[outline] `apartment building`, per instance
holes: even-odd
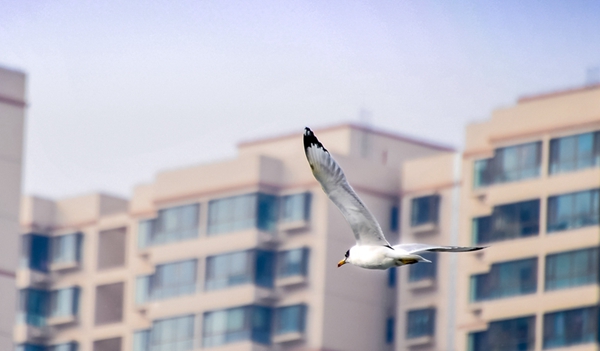
[[[18,273],[20,303],[14,337],[20,351],[175,351],[209,349],[218,351],[317,350],[363,351],[368,350],[393,350],[396,327],[397,296],[395,271],[370,271],[351,266],[337,267],[337,263],[354,243],[353,234],[341,214],[322,191],[310,172],[302,148],[302,134],[300,130],[292,135],[241,143],[234,159],[158,173],[153,182],[136,187],[130,200],[102,194],[58,200],[29,197],[23,202],[21,263]],[[390,242],[398,241],[400,192],[403,186],[403,163],[413,159],[440,156],[444,162],[452,162],[452,150],[447,147],[355,125],[346,124],[315,131],[320,139],[343,167],[350,182],[379,221]],[[422,194],[414,184],[415,194],[429,196],[432,188]],[[430,181],[446,181],[446,175]]]
[[[15,307],[17,299],[15,287],[15,273],[17,268],[19,239],[19,206],[21,195],[21,183],[23,143],[26,104],[25,99],[25,91],[26,77],[24,73],[0,67],[0,195],[0,262],[0,329],[0,350],[9,350],[13,348],[12,331],[15,318]]]
[[[459,262],[456,301],[456,350],[482,351],[499,350],[572,350],[585,351],[598,350],[599,261],[600,229],[599,223],[600,159],[600,85],[585,88],[523,98],[514,106],[494,111],[491,119],[467,126],[465,151],[462,166],[462,186],[459,242],[463,245],[491,245],[477,254],[461,256]]]

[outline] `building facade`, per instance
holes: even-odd
[[[599,223],[600,159],[600,86],[586,88],[520,99],[516,105],[495,111],[489,121],[468,125],[462,169],[463,178],[460,221],[460,244],[491,245],[477,254],[461,256],[458,268],[456,349],[473,351],[492,350],[572,350],[585,351],[598,350],[599,261],[600,229]]]
[[[354,351],[394,349],[395,316],[397,309],[396,275],[386,271],[369,271],[351,266],[337,268],[336,264],[354,243],[353,233],[339,211],[326,196],[310,172],[302,147],[301,132],[288,136],[242,143],[235,159],[159,173],[154,182],[136,187],[130,200],[99,194],[55,201],[33,197],[24,199],[22,218],[22,254],[18,278],[20,301],[15,337],[19,351],[175,351],[208,349],[220,351],[247,350],[343,350]],[[351,184],[377,218],[391,242],[398,242],[399,221],[398,210],[403,164],[410,159],[451,154],[450,148],[354,125],[343,125],[316,131],[320,139],[343,167]]]
[[[15,273],[17,268],[19,240],[19,207],[21,196],[21,182],[24,126],[26,105],[25,100],[25,90],[26,78],[24,73],[0,67],[0,195],[0,262],[0,329],[0,350],[11,350],[13,345],[12,332],[15,318],[14,307],[17,301],[15,286]]]

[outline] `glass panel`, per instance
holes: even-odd
[[[255,266],[253,261],[255,256],[253,251],[241,251],[207,258],[207,263],[206,282],[205,286],[207,290],[219,289],[223,288],[247,283],[252,281]]]
[[[600,217],[598,202],[599,204],[600,190],[598,189],[591,190],[550,197],[548,200],[548,221],[547,228],[548,232],[553,232],[566,230],[589,226],[598,225]]]
[[[472,333],[469,336],[469,351],[508,351],[533,350],[535,345],[535,316],[490,322],[487,331]]]
[[[435,316],[435,309],[424,309],[420,310],[415,310],[407,312],[407,339],[414,338],[425,336],[429,336],[434,334]]]
[[[75,315],[77,309],[78,301],[78,289],[74,287],[74,288],[63,289],[50,292],[50,300],[49,317],[66,317]]]
[[[599,281],[598,265],[599,267],[598,254],[598,248],[590,248],[588,249],[578,250],[549,255],[546,257],[545,290],[552,290],[597,283]]]
[[[143,247],[160,244],[179,241],[197,237],[198,235],[199,209],[199,204],[192,204],[159,210],[158,215],[156,219],[146,220],[140,221],[138,225],[138,243],[139,247]]]
[[[493,264],[489,273],[474,275],[471,280],[472,298],[474,301],[478,301],[502,298],[518,295],[533,293],[537,290],[537,258],[520,260]]]
[[[34,234],[30,234],[30,254],[29,265],[30,269],[39,271],[44,272],[48,272],[50,257],[49,258],[50,248],[50,238],[47,236]]]
[[[277,308],[275,312],[275,319],[274,332],[275,334],[296,333],[303,333],[304,331],[306,305],[295,305],[293,306],[289,306]]]
[[[541,142],[535,142],[496,149],[493,158],[475,161],[474,166],[474,188],[481,187],[498,183],[511,182],[536,177],[540,175],[540,160]]]
[[[600,133],[588,133],[572,136],[554,139],[551,140],[550,159],[550,174],[575,171],[600,165],[600,150],[597,146],[599,142]]]
[[[290,222],[308,220],[309,215],[310,211],[310,207],[311,193],[302,193],[300,194],[295,194],[291,195],[283,196],[282,201],[280,218],[282,222]]]
[[[539,217],[540,199],[518,202],[494,207],[491,216],[475,218],[473,221],[473,230],[474,240],[476,244],[481,244],[512,239],[515,238],[537,235],[539,232]]]
[[[194,315],[185,316],[155,321],[148,337],[149,345],[149,351],[179,351],[192,350],[194,345]],[[143,334],[139,337],[143,338]]]
[[[589,307],[552,313],[544,315],[544,335],[543,348],[548,348],[563,347],[580,344],[589,343],[594,343],[598,338],[598,306]]]
[[[277,264],[277,277],[283,277],[301,275],[306,275],[307,271],[307,267],[309,250],[308,248],[301,248],[280,252],[278,253]]]
[[[432,262],[428,264],[415,264],[409,266],[409,281],[413,282],[428,279],[435,279],[436,275],[437,262],[437,254],[432,252],[427,252],[425,253],[420,253],[419,255],[426,259],[430,260]]]
[[[256,258],[255,281],[256,285],[266,287],[272,287],[273,285],[274,274],[275,264],[275,257],[274,253],[269,251],[258,250],[255,252]]]
[[[411,226],[416,226],[431,223],[435,224],[438,220],[439,195],[433,195],[424,197],[416,198],[412,200]]]
[[[138,281],[139,284],[148,284],[148,297],[152,300],[159,300],[189,294],[193,294],[196,290],[196,274],[197,260],[187,260],[157,266],[154,274],[148,277],[149,282]],[[140,288],[145,289],[142,285]]]

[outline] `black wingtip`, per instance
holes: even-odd
[[[305,151],[306,150],[313,145],[315,145],[320,148],[321,148],[326,152],[328,152],[316,137],[311,129],[307,127],[305,127],[303,139],[304,147]]]

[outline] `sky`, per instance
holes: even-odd
[[[0,65],[26,72],[28,81],[28,100],[23,191],[28,194],[59,198],[99,191],[130,197],[134,185],[152,181],[158,171],[234,158],[238,142],[296,132],[301,135],[304,125],[316,128],[347,122],[368,123],[374,127],[462,148],[466,124],[489,118],[494,109],[513,105],[518,97],[584,85],[588,68],[600,66],[600,1],[433,1],[429,0],[399,1],[278,1],[178,0],[162,1],[0,0]]]

